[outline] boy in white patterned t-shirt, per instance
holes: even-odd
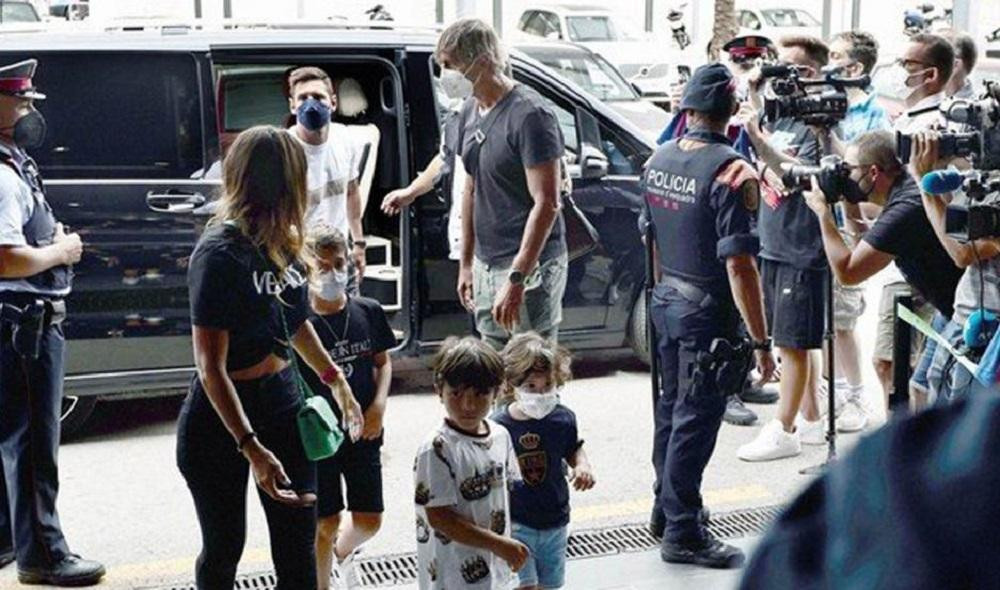
[[[416,533],[418,548],[420,590],[469,589],[509,589],[517,586],[515,572],[522,567],[528,555],[527,547],[511,538],[508,491],[512,481],[520,479],[517,461],[509,435],[505,428],[486,418],[503,379],[503,364],[497,352],[482,341],[469,337],[446,342],[434,360],[434,385],[447,414],[445,420],[433,430],[417,452],[415,468]]]

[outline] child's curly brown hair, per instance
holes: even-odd
[[[513,399],[513,389],[522,384],[532,372],[546,373],[555,387],[561,387],[571,379],[571,355],[568,350],[534,332],[525,332],[513,336],[501,352],[504,364],[505,384],[502,391],[502,400]]]

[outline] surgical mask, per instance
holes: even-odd
[[[888,85],[893,96],[901,97],[904,102],[909,103],[916,92],[918,92],[923,82],[911,87],[909,83],[910,79],[919,76],[926,74],[931,68],[911,73],[901,66],[897,66],[893,69],[888,81]]]
[[[464,100],[472,95],[474,84],[462,72],[451,69],[443,69],[439,80],[442,89],[449,98],[453,100]]]
[[[557,388],[543,393],[535,393],[529,392],[521,388],[517,388],[514,393],[519,404],[519,408],[529,417],[537,420],[543,419],[555,409],[559,402],[559,392]]]
[[[332,271],[319,274],[317,280],[317,294],[321,299],[329,301],[336,301],[345,293],[349,278],[347,271]]]
[[[298,123],[308,130],[313,131],[317,131],[329,124],[333,111],[332,107],[314,98],[309,98],[302,102],[298,108],[296,113]]]
[[[36,110],[31,110],[25,115],[18,119],[13,128],[13,138],[18,147],[28,150],[41,146],[45,139],[47,127],[46,122],[41,113]]]

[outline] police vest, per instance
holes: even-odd
[[[24,153],[0,144],[0,163],[8,166],[15,171],[20,179],[30,188],[34,198],[34,204],[32,214],[22,226],[22,232],[28,245],[36,248],[51,245],[56,231],[56,220],[52,211],[44,196],[42,182],[35,162]],[[31,286],[33,291],[41,295],[52,295],[63,292],[71,286],[71,272],[69,266],[61,265],[22,279]],[[0,282],[0,291],[3,287]]]
[[[701,287],[717,292],[727,285],[727,274],[724,262],[717,257],[717,243],[720,239],[716,229],[716,213],[710,202],[712,188],[719,171],[730,162],[741,157],[731,146],[724,136],[701,132],[689,132],[686,137],[709,142],[701,148],[687,151],[679,148],[679,139],[663,144],[652,157],[644,173],[643,182],[644,197],[653,223],[660,264],[665,273],[687,280]]]

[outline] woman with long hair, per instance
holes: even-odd
[[[316,486],[315,465],[306,458],[295,419],[302,402],[291,363],[292,347],[331,389],[353,439],[360,431],[362,414],[346,380],[322,346],[307,317],[310,268],[302,227],[307,203],[305,154],[299,143],[276,127],[258,126],[242,132],[234,142],[223,164],[223,192],[218,210],[192,254],[188,275],[195,360],[198,371],[180,414],[176,461],[191,491],[202,533],[203,547],[196,565],[196,580],[199,590],[231,590],[245,542],[247,474],[252,471],[269,526],[272,556],[280,590],[316,589],[314,541]]]

